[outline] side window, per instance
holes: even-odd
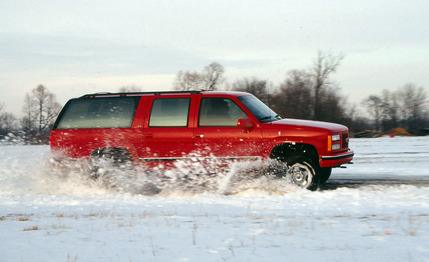
[[[243,118],[247,118],[246,114],[235,104],[232,100],[223,98],[203,98],[201,103],[199,117],[199,126],[236,126],[238,119]]]
[[[154,100],[152,107],[149,124],[150,127],[186,127],[188,122],[188,116],[190,100],[189,98],[162,98]]]
[[[91,128],[129,128],[132,123],[135,111],[139,101],[140,97],[112,97],[110,98],[89,98],[75,99],[68,102],[56,127],[58,129],[68,129]]]

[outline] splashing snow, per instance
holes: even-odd
[[[4,150],[9,153],[2,155],[0,174],[0,195],[72,195],[81,196],[126,193],[127,194],[160,195],[164,196],[173,195],[191,195],[208,193],[225,195],[236,194],[244,194],[248,192],[256,192],[268,194],[284,194],[291,190],[297,190],[287,178],[277,175],[280,173],[284,174],[288,171],[286,165],[280,162],[272,160],[266,161],[259,160],[250,162],[242,162],[211,160],[196,160],[178,161],[173,168],[164,169],[160,168],[147,168],[140,166],[130,169],[120,169],[109,166],[104,166],[103,174],[94,180],[89,175],[89,164],[85,161],[64,161],[60,166],[51,160],[50,152],[44,146],[11,146]]]

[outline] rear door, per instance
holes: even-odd
[[[196,147],[202,156],[212,156],[220,158],[253,158],[260,154],[261,130],[257,124],[238,100],[233,97],[211,96],[200,96],[199,103],[199,110],[196,121],[195,136],[195,141]],[[237,126],[238,119],[248,118],[252,120],[254,124],[251,129],[245,129]]]
[[[143,157],[145,161],[158,160],[173,160],[180,159],[188,155],[194,149],[193,130],[193,124],[192,111],[193,95],[189,94],[185,95],[181,94],[160,94],[152,97],[149,101],[150,107],[148,116],[145,122],[145,127],[143,132],[144,148]]]

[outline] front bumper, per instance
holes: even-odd
[[[348,151],[346,152],[342,152],[337,154],[329,155],[325,155],[320,157],[319,162],[320,167],[337,167],[343,164],[349,163],[353,160],[354,152],[352,151]]]

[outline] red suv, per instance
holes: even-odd
[[[258,158],[267,159],[271,158],[286,162],[293,182],[301,187],[313,189],[327,180],[331,173],[331,169],[352,161],[353,153],[348,147],[348,130],[345,126],[332,123],[282,118],[253,95],[242,92],[218,91],[189,91],[183,92],[172,91],[168,92],[112,93],[89,94],[68,101],[62,110],[53,128],[50,138],[51,150],[58,151],[70,158],[84,158],[91,159],[107,156],[116,162],[151,162],[164,163],[187,158],[252,159]]]

